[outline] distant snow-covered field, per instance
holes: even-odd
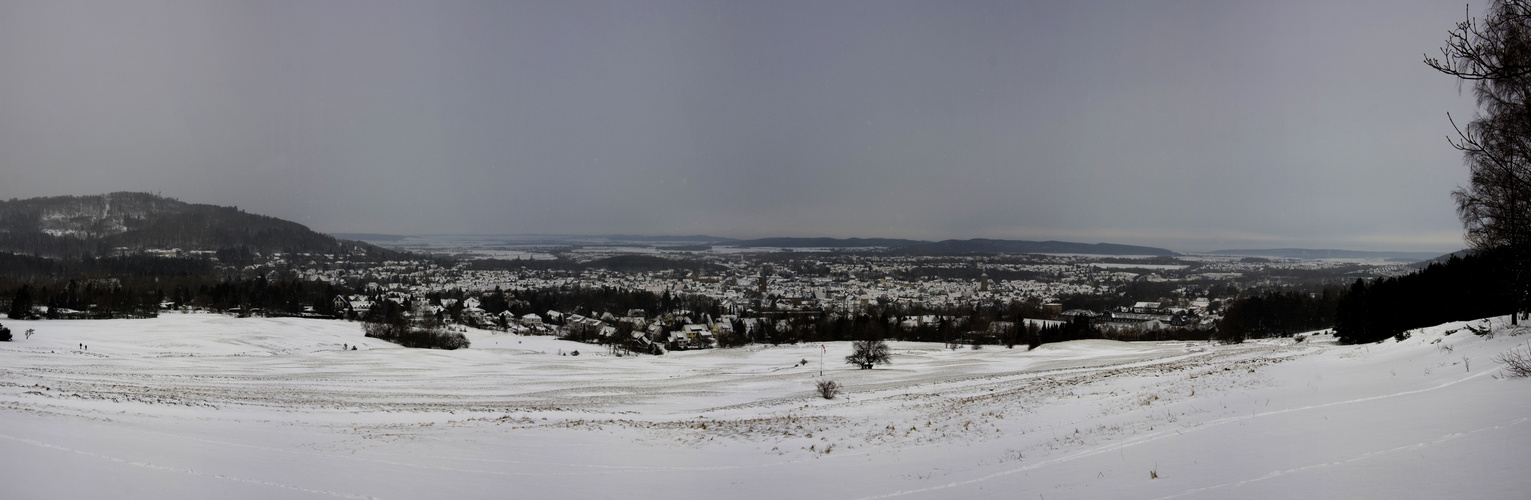
[[[1320,335],[1307,342],[1255,341],[1240,345],[1082,341],[1025,349],[944,350],[939,344],[893,343],[894,365],[867,371],[843,363],[849,343],[677,352],[662,356],[607,356],[599,346],[470,330],[472,348],[459,351],[411,350],[363,337],[357,323],[294,319],[244,319],[202,314],[169,314],[153,320],[5,321],[17,340],[0,344],[0,497],[9,498],[743,498],[1523,498],[1531,488],[1531,380],[1504,378],[1493,357],[1510,349],[1531,349],[1530,337],[1496,319],[1493,338],[1474,335],[1459,322],[1417,331],[1404,342],[1339,347]],[[843,384],[847,393],[828,401],[813,392],[823,354],[823,376]]]

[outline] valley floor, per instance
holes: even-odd
[[[1472,334],[1462,322],[1416,331],[1407,341],[1339,347],[1321,335],[1301,344],[1285,339],[1232,345],[1082,341],[1020,349],[944,350],[939,344],[893,343],[894,365],[865,371],[843,363],[850,343],[751,347],[616,358],[598,346],[469,330],[472,348],[458,351],[413,350],[362,337],[358,323],[292,319],[241,319],[209,314],[171,314],[150,320],[4,322],[18,338],[0,345],[0,495],[6,498],[687,498],[724,496],[738,498],[1522,498],[1531,488],[1531,380],[1506,378],[1493,357],[1513,349],[1531,349],[1529,336],[1495,318],[1493,338]],[[823,354],[823,376],[847,388],[837,400],[823,400],[814,391]]]

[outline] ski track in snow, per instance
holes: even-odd
[[[703,466],[691,467],[606,465],[534,461],[491,459],[468,457],[459,457],[435,455],[407,454],[415,457],[495,463],[522,465],[542,465],[562,467],[601,469],[608,469],[614,472],[638,471],[645,472],[680,472],[703,471],[742,470],[782,466],[810,462],[819,459],[813,458],[772,462],[758,464],[731,466]],[[843,454],[837,457],[863,456],[869,453]],[[586,473],[568,473],[567,475],[574,475]]]
[[[181,439],[207,444],[332,459],[350,460],[404,467],[455,472],[507,476],[570,476],[589,474],[585,472],[551,473],[524,473],[458,468],[417,464],[363,457],[312,452],[204,439],[158,431],[138,431],[160,435],[172,439]],[[519,460],[509,460],[433,455],[414,453],[379,453],[389,455],[402,455],[411,457],[522,465],[537,465],[605,470],[616,472],[636,471],[653,472],[675,472],[732,470],[779,466],[807,462],[815,459],[790,460],[743,466],[709,466],[689,467],[608,465]],[[858,456],[866,453],[855,453],[841,456]]]
[[[1307,411],[1335,406],[1361,403],[1434,391],[1448,387],[1470,380],[1494,374],[1494,371],[1481,371],[1479,373],[1453,380],[1433,387],[1327,403],[1209,420],[1191,428],[1160,431],[1145,435],[1126,439],[1116,446],[1098,446],[1094,449],[994,473],[981,477],[924,488],[897,491],[871,496],[860,497],[855,500],[869,500],[918,494],[975,484],[1018,473],[1030,471],[1053,465],[1138,446],[1167,438],[1208,429],[1231,423],[1289,413]],[[1331,463],[1305,467],[1291,471],[1277,472],[1257,479],[1219,485],[1214,487],[1223,487],[1272,478],[1288,472],[1335,464]],[[1475,432],[1518,424],[1527,420],[1523,418],[1502,426],[1497,426],[1471,431]],[[1391,450],[1361,456],[1341,463],[1350,462],[1374,456]],[[1190,494],[1208,487],[1161,498],[1173,498]],[[1398,449],[1414,448],[1422,445],[1409,445]],[[1460,433],[1454,433],[1450,436],[1460,437]]]
[[[1346,464],[1379,457],[1396,452],[1425,448],[1482,432],[1503,429],[1531,421],[1531,417],[1523,417],[1504,424],[1489,426],[1462,432],[1453,432],[1430,441],[1406,445],[1384,450],[1365,453],[1346,460],[1319,463],[1295,468],[1277,471],[1255,478],[1234,482],[1224,483],[1197,488],[1166,496],[1158,497],[1152,500],[1164,500],[1227,487],[1235,487],[1279,477],[1287,474]]]

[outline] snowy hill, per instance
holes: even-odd
[[[1454,323],[1415,331],[1403,341],[1338,347],[1325,335],[1233,345],[1083,341],[1047,345],[1035,350],[945,350],[939,344],[893,343],[894,365],[865,371],[837,362],[850,351],[845,343],[678,352],[662,356],[614,357],[586,344],[469,330],[473,348],[455,351],[411,350],[364,338],[356,323],[295,319],[238,319],[219,315],[171,314],[149,320],[3,321],[14,332],[36,329],[33,337],[0,344],[0,480],[7,498],[551,498],[623,497],[864,498],[1521,498],[1531,487],[1525,443],[1531,442],[1531,380],[1505,378],[1493,358],[1531,340],[1496,318],[1492,337],[1472,333],[1486,322]],[[822,352],[825,376],[846,386],[847,394],[829,401],[813,394]]]

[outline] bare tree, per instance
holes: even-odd
[[[1516,294],[1517,313],[1524,312],[1531,297],[1531,224],[1531,3],[1526,0],[1492,0],[1482,19],[1474,19],[1471,13],[1451,31],[1439,58],[1427,56],[1424,63],[1437,70],[1471,84],[1480,111],[1464,128],[1449,117],[1457,135],[1448,141],[1461,152],[1469,169],[1469,185],[1452,192],[1469,242],[1475,250],[1501,252],[1509,261]],[[1518,313],[1511,321],[1518,323]]]
[[[872,369],[874,365],[891,364],[890,350],[885,341],[879,340],[853,341],[853,354],[846,357],[846,363],[857,365],[863,369]]]

